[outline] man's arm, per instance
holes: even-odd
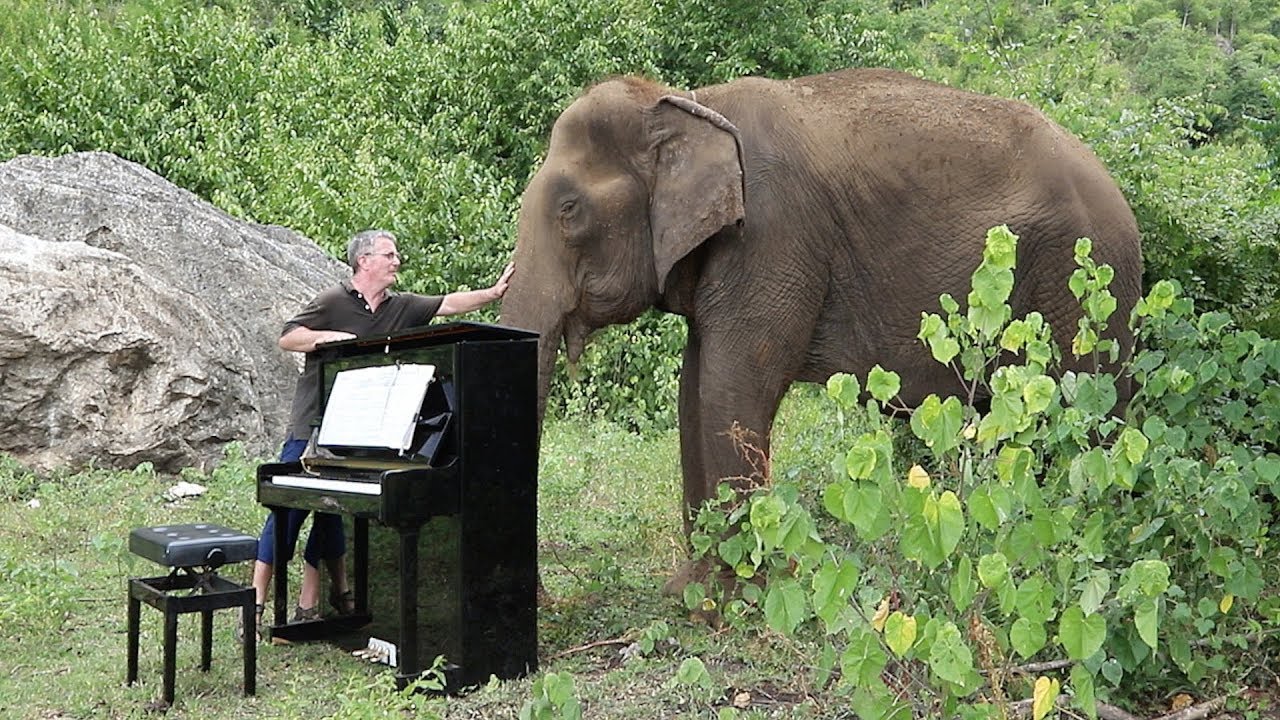
[[[508,288],[510,279],[514,272],[514,263],[509,263],[504,270],[497,282],[490,288],[478,290],[453,292],[443,297],[437,316],[457,315],[478,309],[502,297]]]
[[[302,326],[298,326],[279,337],[278,344],[280,348],[287,351],[305,353],[314,351],[318,344],[354,338],[356,335],[344,331],[315,330]]]

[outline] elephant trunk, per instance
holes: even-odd
[[[558,316],[546,318],[531,310],[530,305],[521,297],[520,293],[509,291],[503,300],[500,311],[500,324],[539,333],[538,350],[537,416],[540,429],[544,419],[548,395],[556,359],[563,336],[563,319]]]

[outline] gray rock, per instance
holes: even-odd
[[[87,465],[127,469],[149,460],[162,472],[217,462],[227,441],[239,440],[254,454],[273,455],[283,437],[298,367],[297,359],[276,346],[282,324],[322,288],[346,275],[345,267],[311,241],[287,229],[241,222],[140,166],[105,153],[78,153],[57,158],[21,157],[0,164],[0,450],[43,470]]]

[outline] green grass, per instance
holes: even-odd
[[[801,641],[714,629],[689,619],[680,601],[661,595],[661,583],[686,557],[680,522],[680,476],[677,432],[642,438],[607,425],[567,421],[548,424],[544,435],[539,490],[540,573],[553,600],[539,608],[539,676],[492,683],[460,697],[401,696],[389,689],[392,673],[363,666],[327,644],[259,646],[257,697],[240,696],[240,649],[234,638],[234,611],[215,612],[213,669],[208,674],[198,671],[198,620],[190,615],[180,618],[176,699],[166,718],[278,718],[371,717],[515,718],[533,697],[533,681],[547,672],[571,675],[586,718],[715,717],[736,696],[751,700],[736,718],[839,717],[839,711],[811,695],[809,654]],[[161,683],[161,613],[143,607],[139,684],[124,686],[127,578],[162,574],[162,568],[127,552],[129,530],[149,524],[213,521],[256,534],[266,512],[254,501],[254,459],[240,457],[233,448],[224,464],[208,471],[188,470],[183,477],[208,486],[207,494],[178,503],[166,502],[163,492],[179,478],[157,475],[145,466],[131,472],[88,471],[42,478],[0,455],[0,718],[149,718]],[[823,477],[833,427],[815,388],[792,395],[781,414],[777,454],[790,476]],[[711,677],[708,686],[683,685],[674,680],[683,660],[697,656]],[[620,650],[647,631],[655,641],[652,651],[626,660]],[[248,583],[248,562],[224,570],[225,577]]]

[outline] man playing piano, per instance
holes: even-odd
[[[493,287],[470,291],[459,291],[438,297],[392,291],[401,262],[393,233],[383,230],[367,230],[352,236],[347,247],[347,260],[353,271],[351,278],[323,291],[293,318],[286,322],[278,344],[284,350],[305,353],[306,361],[295,391],[289,431],[279,459],[284,462],[299,460],[311,434],[311,423],[319,409],[317,365],[310,356],[319,344],[373,334],[388,334],[411,327],[427,325],[434,317],[464,314],[503,297],[515,268],[509,263]],[[303,576],[293,622],[311,621],[321,617],[319,563],[323,560],[331,576],[328,603],[340,613],[348,614],[354,610],[353,595],[348,585],[345,561],[345,539],[341,517],[317,512],[304,551]],[[257,617],[259,628],[275,564],[291,559],[307,510],[290,509],[268,515],[261,537],[252,580],[257,600]],[[286,523],[286,547],[274,548],[274,525],[278,522]]]

